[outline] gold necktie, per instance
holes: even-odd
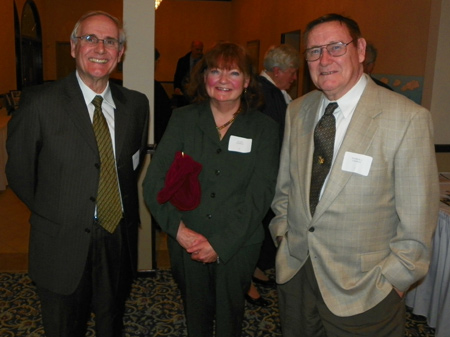
[[[100,225],[112,234],[117,227],[122,217],[122,209],[114,156],[110,132],[105,118],[102,111],[101,107],[103,99],[101,96],[97,95],[92,102],[95,107],[93,121],[93,127],[97,143],[100,159],[100,174],[97,198],[97,215]]]
[[[322,186],[328,174],[331,167],[333,157],[336,128],[336,122],[333,113],[338,106],[337,102],[333,102],[328,104],[322,117],[317,124],[314,133],[314,150],[310,192],[310,209],[311,215],[314,215],[316,207],[318,203]]]

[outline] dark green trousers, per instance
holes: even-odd
[[[241,337],[242,323],[244,315],[245,300],[244,295],[249,289],[251,278],[257,262],[260,250],[260,244],[243,247],[230,261],[217,263],[203,264],[192,260],[189,254],[173,239],[169,238],[169,250],[173,275],[180,289],[183,301],[188,332],[189,337],[212,337],[215,330],[215,337]]]

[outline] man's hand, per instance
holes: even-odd
[[[400,298],[403,298],[405,294],[405,292],[403,291],[397,290],[399,289],[394,288],[395,292],[396,291]]]

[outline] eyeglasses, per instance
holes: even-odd
[[[324,47],[330,55],[334,57],[337,57],[342,56],[346,53],[347,49],[347,46],[355,40],[353,40],[347,43],[339,42],[332,43],[325,45],[310,48],[305,50],[305,57],[306,61],[311,62],[318,60],[321,57],[322,53]]]
[[[121,43],[116,39],[112,38],[100,39],[95,35],[83,35],[85,36],[80,36],[75,38],[82,40],[85,44],[95,46],[101,41],[103,44],[105,48],[113,49],[118,48],[118,47]]]

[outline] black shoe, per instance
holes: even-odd
[[[253,282],[267,288],[275,288],[276,286],[276,282],[273,280],[269,278],[268,280],[262,280],[253,276],[252,279]]]
[[[258,297],[257,299],[253,298],[247,294],[245,294],[245,298],[247,302],[253,305],[262,307],[266,307],[270,305],[270,303],[266,300],[261,297],[263,296]]]

